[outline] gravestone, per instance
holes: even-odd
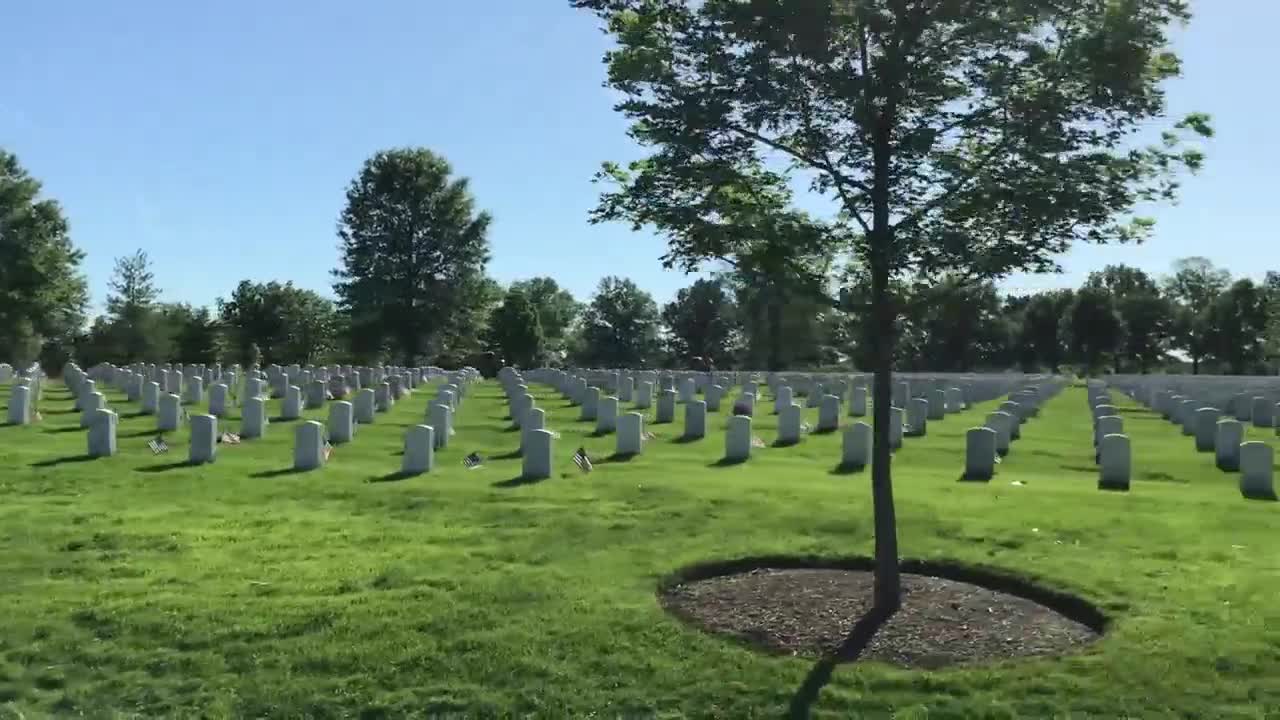
[[[1103,437],[1099,445],[1100,471],[1098,485],[1100,489],[1128,491],[1130,486],[1131,462],[1131,450],[1129,437],[1122,434],[1108,434]]]
[[[1013,417],[1008,413],[1001,411],[988,413],[984,426],[990,428],[996,433],[995,446],[997,454],[1001,456],[1007,455],[1010,449],[1010,443],[1011,439],[1010,428],[1014,421]]]
[[[777,435],[776,443],[781,446],[797,444],[801,438],[801,427],[802,409],[800,405],[794,402],[782,408],[778,418]]]
[[[999,410],[1006,413],[1011,417],[1011,421],[1009,425],[1009,434],[1011,440],[1016,440],[1020,438],[1020,427],[1022,415],[1022,411],[1021,407],[1018,403],[1011,401],[1005,401],[999,406]]]
[[[1196,410],[1194,422],[1195,426],[1195,447],[1198,452],[1214,452],[1216,447],[1217,425],[1220,418],[1220,412],[1215,408],[1203,407]]]
[[[434,466],[435,435],[433,426],[422,424],[411,427],[405,434],[401,472],[407,475],[413,475],[430,472]]]
[[[525,447],[523,455],[521,479],[529,481],[535,481],[551,477],[553,470],[553,435],[549,430],[530,430],[525,439]]]
[[[204,381],[202,377],[197,376],[189,379],[186,388],[186,400],[188,404],[193,404],[198,405],[203,403],[204,399]]]
[[[838,429],[839,425],[840,398],[834,395],[823,395],[819,409],[817,428],[817,432],[833,432]]]
[[[1178,416],[1178,420],[1184,436],[1193,436],[1195,433],[1195,411],[1202,405],[1198,401],[1188,399],[1183,401],[1180,405]]]
[[[1254,499],[1275,499],[1273,479],[1274,451],[1270,445],[1259,441],[1243,442],[1239,447],[1240,481],[1240,491],[1244,497]]]
[[[377,385],[375,392],[375,411],[381,413],[389,412],[394,405],[395,400],[392,394],[391,384],[388,382],[383,382]]]
[[[602,435],[611,433],[615,431],[616,427],[618,412],[618,399],[612,396],[600,398],[597,410],[596,429],[596,433]]]
[[[820,406],[821,398],[825,395],[825,390],[821,384],[813,384],[806,398],[806,406],[809,408],[814,408]]]
[[[353,411],[356,423],[373,423],[376,415],[376,394],[374,390],[370,388],[365,388],[356,392]]]
[[[849,408],[849,415],[852,417],[865,417],[867,413],[867,388],[864,386],[853,386]]]
[[[744,462],[750,458],[752,447],[752,422],[751,417],[742,415],[735,415],[729,418],[727,430],[725,437],[725,453],[724,460],[728,462]]]
[[[860,469],[870,464],[872,445],[872,428],[869,424],[860,421],[854,423],[844,431],[842,449],[842,467],[849,469]]]
[[[902,448],[904,431],[904,425],[903,410],[898,407],[891,407],[889,415],[889,441],[891,450],[897,450]]]
[[[176,394],[170,393],[161,396],[156,427],[159,432],[177,431],[181,425],[182,413],[180,397]]]
[[[530,431],[545,429],[545,411],[540,408],[532,407],[526,411],[523,421],[521,424],[521,442],[519,451],[522,455],[525,450],[528,437]]]
[[[965,468],[963,479],[967,481],[989,481],[994,475],[996,453],[996,431],[987,427],[978,427],[967,430],[966,435]]]
[[[736,399],[734,410],[735,414],[750,417],[754,415],[755,405],[757,398],[756,393],[744,392]]]
[[[330,405],[329,410],[327,427],[329,434],[330,442],[335,445],[353,441],[356,426],[354,408],[353,403],[346,401],[336,401]]]
[[[657,407],[656,423],[670,423],[674,422],[676,398],[674,391],[670,390],[662,390],[659,395]]]
[[[1265,397],[1254,397],[1252,400],[1252,421],[1255,427],[1264,428],[1271,428],[1275,422],[1275,418],[1273,418],[1273,404]]]
[[[679,401],[682,403],[688,403],[693,401],[696,389],[693,378],[684,378],[679,385]]]
[[[218,440],[217,419],[214,415],[196,414],[189,417],[190,437],[188,459],[189,464],[196,465],[214,462],[216,458],[217,440]]]
[[[913,437],[921,437],[926,435],[927,431],[927,420],[929,409],[929,404],[928,400],[921,398],[916,398],[911,400],[907,410],[907,420],[906,435]]]
[[[620,456],[628,456],[641,453],[643,442],[643,415],[637,412],[623,413],[617,420],[616,454]],[[685,408],[694,407],[692,403]]]
[[[1120,416],[1112,415],[1108,415],[1099,418],[1095,424],[1094,429],[1094,442],[1096,453],[1100,453],[1101,439],[1107,435],[1112,434],[1120,435],[1124,433],[1123,420]],[[1095,461],[1100,463],[1100,458],[1096,454]]]
[[[535,407],[535,401],[533,396],[527,393],[522,393],[516,395],[512,400],[510,414],[514,426],[520,427],[529,410]]]
[[[80,420],[80,428],[90,428],[97,418],[96,411],[106,408],[105,396],[99,392],[91,392],[82,399],[82,408]]]
[[[652,407],[654,386],[652,382],[648,381],[643,381],[639,383],[635,401],[635,407],[642,409],[647,409]]]
[[[16,385],[11,388],[7,411],[7,422],[12,425],[30,425],[33,415],[31,397],[31,389],[24,386]]]
[[[284,398],[281,409],[281,418],[285,420],[292,420],[297,419],[301,416],[302,410],[302,393],[300,388],[295,385],[290,385],[285,388]]]
[[[1243,422],[1227,418],[1221,419],[1217,422],[1215,441],[1215,464],[1220,470],[1231,472],[1239,470],[1240,466],[1239,448],[1243,441],[1244,431]]]
[[[294,461],[293,466],[296,471],[308,471],[320,468],[324,463],[324,426],[316,420],[301,422],[295,430]]]
[[[141,400],[141,413],[144,415],[152,415],[158,413],[160,393],[160,385],[156,382],[148,382],[143,386]]]
[[[580,414],[580,421],[593,421],[597,419],[601,395],[601,391],[599,387],[589,386],[584,394]]]
[[[459,403],[459,396],[456,390],[450,389],[446,386],[439,389],[435,398],[435,402],[448,405],[452,411],[456,411]]]
[[[725,393],[725,388],[718,384],[712,384],[705,389],[705,402],[706,410],[710,412],[719,412]]]
[[[944,391],[944,403],[945,412],[952,414],[962,412],[966,406],[965,396],[964,391],[960,388],[950,388]],[[1034,416],[1036,409],[1033,405],[1032,413]]]
[[[632,403],[635,392],[635,379],[629,376],[624,376],[619,379],[618,388],[618,397],[620,402],[627,403]]]
[[[250,397],[245,400],[242,411],[240,436],[245,439],[259,438],[264,435],[268,425],[266,402],[264,398],[258,397]]]
[[[117,433],[118,417],[116,413],[104,408],[94,411],[87,438],[88,454],[92,458],[109,457],[115,455],[117,451]]]
[[[793,403],[793,391],[791,387],[787,386],[780,386],[776,392],[774,402],[774,414],[780,414]]]
[[[892,406],[900,408],[905,408],[910,398],[910,384],[906,381],[899,381],[893,385],[891,402]]]
[[[944,419],[948,409],[947,394],[944,390],[934,390],[929,393],[927,404],[928,403],[927,420],[940,420]]]
[[[453,430],[453,409],[447,403],[434,403],[430,410],[430,424],[435,430],[434,436],[437,449],[442,449],[448,446]]]
[[[306,403],[306,407],[310,409],[318,409],[323,407],[326,401],[327,389],[326,383],[321,380],[312,380],[307,386]]]
[[[706,434],[707,401],[695,400],[685,405],[685,417],[683,438],[691,440],[704,438]]]

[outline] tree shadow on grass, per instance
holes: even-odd
[[[56,467],[64,464],[88,462],[97,459],[87,454],[79,454],[81,455],[67,456],[32,463],[29,467],[37,468]]]
[[[788,716],[793,720],[802,720],[810,717],[812,709],[818,698],[822,689],[829,683],[837,665],[856,661],[867,648],[875,634],[894,613],[874,608],[860,618],[840,646],[836,650],[820,659],[810,671],[791,699]]]

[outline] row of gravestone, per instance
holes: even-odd
[[[1020,425],[1036,414],[1043,403],[1061,390],[1060,379],[1042,378],[1040,383],[1017,388],[997,411],[990,414],[984,427],[970,430],[966,448],[966,479],[991,479],[997,456],[1008,453],[1011,438],[1018,438]],[[555,370],[541,369],[530,371],[529,377],[558,388],[566,398],[581,402],[584,420],[595,420],[597,434],[616,433],[617,455],[634,455],[643,451],[645,415],[635,412],[618,415],[619,397],[600,397],[600,388],[591,386],[581,389],[586,379]],[[549,476],[552,433],[545,430],[545,412],[535,406],[535,400],[519,371],[505,367],[497,374],[507,396],[512,423],[521,430],[521,453],[525,459],[524,475],[530,480]],[[948,398],[944,391],[936,391],[933,400],[918,397],[912,406],[918,409],[904,421],[902,408],[890,408],[890,444],[893,451],[901,448],[904,435],[924,436],[927,419],[963,409],[960,397]],[[751,434],[751,416],[755,406],[750,380],[739,402],[735,403],[733,416],[727,419],[725,461],[742,462],[749,458],[755,439]],[[777,445],[785,446],[800,442],[803,430],[800,405],[791,401],[790,386],[780,385],[774,405],[779,415]],[[716,410],[724,392],[718,384],[705,387],[707,400],[685,400],[684,440],[697,440],[706,436],[706,414],[714,401]],[[872,435],[870,426],[860,421],[847,428],[843,437],[842,466],[861,467],[870,461]],[[839,396],[824,395],[819,404],[818,431],[833,432],[839,428]],[[659,396],[658,423],[673,422],[676,392],[669,388]],[[643,409],[653,383],[644,379],[635,405]],[[865,414],[865,396],[861,414]]]
[[[397,399],[410,391],[407,385],[394,387],[385,381],[380,387],[382,402],[375,403],[375,392],[367,388],[356,394],[356,402],[338,401],[331,404],[327,426],[315,421],[302,422],[295,430],[294,470],[314,470],[326,461],[330,444],[350,442],[354,437],[356,424],[373,422],[375,412],[389,412]],[[468,369],[451,377],[459,382],[441,385],[429,410],[431,425],[413,426],[406,435],[402,471],[411,474],[428,471],[432,468],[435,449],[445,447],[453,433],[452,418],[468,384],[478,379],[478,372]],[[75,406],[82,411],[81,426],[88,428],[88,453],[90,457],[106,457],[116,454],[118,415],[105,407],[104,394],[95,391],[95,380],[77,376],[76,368],[71,368],[69,374],[80,389]],[[190,424],[189,464],[202,464],[214,461],[219,438],[218,417],[213,414],[184,416],[177,394],[162,395],[158,403],[157,432],[177,431],[185,416]],[[261,438],[269,424],[263,395],[257,394],[246,399],[243,408],[239,438]],[[225,393],[225,385],[215,385],[215,397]],[[261,387],[250,385],[249,392],[262,391]]]
[[[1243,406],[1253,410],[1250,417],[1258,427],[1271,427],[1273,415],[1256,412],[1257,398],[1246,404],[1232,401],[1238,397],[1237,393],[1226,395],[1220,392],[1213,397],[1227,398],[1227,413],[1218,407],[1207,405],[1205,401],[1176,394],[1172,390],[1158,389],[1153,393],[1141,383],[1112,380],[1112,384],[1136,402],[1158,413],[1166,420],[1178,427],[1182,435],[1192,437],[1196,452],[1214,452],[1216,467],[1225,472],[1239,472],[1239,489],[1246,498],[1275,498],[1273,478],[1274,450],[1271,445],[1260,441],[1244,441],[1245,428],[1238,416],[1232,417]],[[1258,418],[1265,418],[1266,422],[1259,425]],[[1274,407],[1275,412],[1280,413],[1280,407]]]
[[[1184,400],[1196,400],[1197,407],[1211,407],[1242,422],[1252,422],[1256,427],[1265,428],[1276,427],[1280,432],[1280,379],[1266,376],[1246,376],[1117,375],[1108,377],[1108,385],[1119,389],[1140,404],[1163,413],[1167,402],[1175,395]]]

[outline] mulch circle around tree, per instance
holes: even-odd
[[[669,611],[696,626],[715,633],[728,635],[771,652],[793,655],[834,656],[841,660],[874,660],[906,668],[933,669],[953,665],[975,665],[1026,657],[1063,655],[1077,650],[1101,636],[1096,630],[1032,600],[972,584],[922,575],[902,574],[902,606],[867,638],[854,639],[854,628],[872,609],[873,575],[868,571],[836,569],[763,568],[672,585],[662,591],[661,601]]]

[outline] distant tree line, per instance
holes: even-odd
[[[340,265],[335,271],[334,300],[286,281],[243,281],[208,308],[164,301],[145,251],[116,259],[104,313],[86,322],[87,286],[62,213],[9,153],[0,153],[0,359],[18,363],[39,359],[54,369],[73,356],[80,364],[147,362],[321,363],[326,362],[464,364],[485,351],[515,366],[558,365],[734,369],[866,368],[872,346],[859,267],[793,253],[805,243],[803,222],[778,225],[741,257],[694,281],[663,306],[628,278],[605,277],[590,297],[581,302],[549,276],[517,281],[505,287],[487,275],[489,214],[477,209],[465,179],[455,178],[446,160],[424,149],[395,149],[372,156],[349,187],[339,222]],[[1275,373],[1280,362],[1280,272],[1268,272],[1263,282],[1233,277],[1203,257],[1180,259],[1164,278],[1120,264],[1090,274],[1081,287],[1031,294],[1003,294],[990,282],[899,283],[894,366],[903,371],[973,371],[1015,368],[1030,371]]]

